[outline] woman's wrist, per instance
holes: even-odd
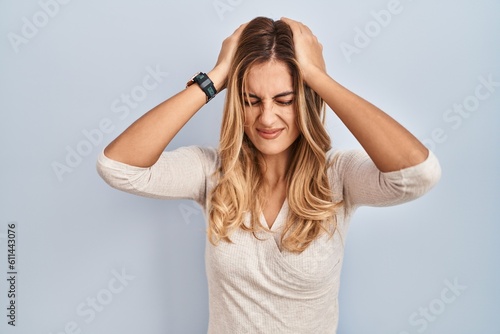
[[[321,88],[325,83],[326,82],[332,80],[332,79],[325,71],[320,69],[316,67],[313,67],[307,71],[303,71],[303,74],[302,72],[304,82],[312,89],[318,93],[320,93],[317,91],[322,89]]]
[[[210,72],[207,73],[208,76],[212,81],[217,91],[217,92],[221,92],[226,86],[227,71],[226,71],[219,65],[215,66]]]

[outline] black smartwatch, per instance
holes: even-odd
[[[207,103],[212,99],[214,98],[217,93],[216,89],[213,83],[206,73],[198,72],[200,73],[195,74],[188,83],[187,82],[186,88],[190,86],[195,83],[197,83],[202,90],[202,91],[206,94],[207,98],[206,104]]]

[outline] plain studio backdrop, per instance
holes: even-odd
[[[147,1],[5,0],[0,2],[0,162],[0,333],[58,333],[145,333],[206,333],[208,318],[207,287],[204,268],[205,224],[200,208],[190,201],[162,201],[137,197],[109,188],[95,172],[96,158],[106,145],[139,116],[180,90],[195,71],[209,71],[214,65],[223,39],[241,24],[257,16],[294,18],[307,24],[322,42],[328,70],[334,79],[391,114],[436,153],[443,168],[442,180],[429,194],[413,202],[392,208],[361,208],[351,222],[341,280],[339,334],[499,333],[500,293],[499,195],[500,57],[500,2],[492,0],[464,1],[387,0],[359,1],[251,1],[239,0]],[[199,112],[175,138],[169,149],[187,145],[217,146],[224,92]],[[360,147],[330,110],[327,123],[336,150]]]

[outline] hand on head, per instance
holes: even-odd
[[[284,17],[280,19],[288,24],[292,30],[296,56],[298,62],[306,82],[314,77],[315,73],[322,72],[326,72],[326,67],[323,55],[323,47],[317,38],[307,26],[300,22]]]
[[[215,67],[219,68],[225,75],[226,80],[229,72],[230,68],[237,46],[240,36],[245,27],[247,26],[248,22],[241,25],[228,37],[224,40]]]
[[[326,67],[323,55],[323,47],[317,38],[307,26],[300,22],[284,17],[280,19],[291,27],[292,31],[296,57],[306,83],[313,78],[319,72],[326,72]],[[234,57],[240,36],[243,31],[247,26],[249,22],[246,22],[238,27],[231,35],[224,40],[215,67],[221,71],[226,79],[228,75],[232,61]]]

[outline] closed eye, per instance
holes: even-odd
[[[275,104],[279,106],[289,106],[293,104],[294,100],[294,95],[295,95],[293,91],[287,91],[282,93],[275,95],[272,99]],[[244,91],[242,98],[245,106],[250,107],[261,105],[263,100],[256,95],[251,93],[245,93]]]
[[[249,100],[245,99],[244,102],[245,106],[254,106],[259,105],[261,101],[259,100]]]
[[[292,105],[294,100],[292,98],[291,100],[283,101],[275,100],[275,103],[282,106],[287,106]]]

